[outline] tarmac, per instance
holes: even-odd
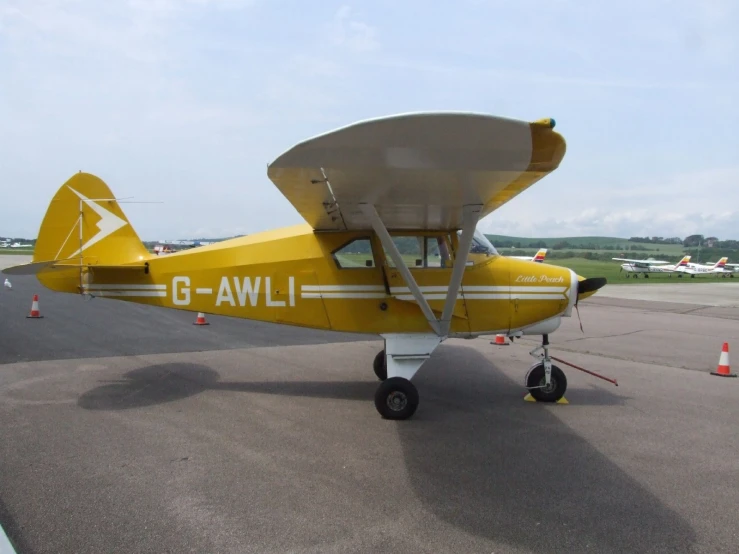
[[[670,294],[661,289],[680,285],[621,285],[632,298],[621,298],[616,284],[587,299],[551,338],[553,355],[618,380],[619,387],[558,363],[568,376],[567,406],[524,402],[523,378],[534,360],[527,354],[538,342],[530,336],[506,346],[490,345],[490,338],[445,341],[414,378],[422,401],[413,419],[396,423],[380,419],[372,400],[378,384],[371,363],[382,344],[376,337],[330,333],[209,316],[210,326],[193,326],[195,314],[104,299],[87,300],[44,290],[33,277],[11,277],[13,290],[0,288],[0,521],[17,552],[222,552],[229,553],[438,552],[502,553],[555,552],[736,552],[736,508],[739,504],[739,401],[739,380],[713,376],[724,340],[739,345],[739,309],[733,306],[733,283],[687,284]],[[33,293],[39,293],[42,319],[26,319]],[[661,302],[648,300],[657,291]]]

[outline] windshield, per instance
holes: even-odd
[[[494,247],[483,233],[478,229],[476,229],[473,238],[470,249],[470,254],[476,254],[497,255],[498,253]],[[456,233],[461,236],[461,230]]]

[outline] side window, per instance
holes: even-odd
[[[407,267],[414,268],[423,267],[423,245],[424,247],[423,237],[413,236],[393,236],[392,239],[401,256]],[[388,251],[384,248],[385,257],[389,267],[396,267]]]
[[[370,268],[375,266],[370,238],[358,238],[341,247],[332,254],[339,268]]]
[[[411,269],[428,268],[446,268],[451,267],[450,258],[450,244],[447,236],[441,235],[437,237],[417,236],[392,236],[393,240],[406,265]],[[396,266],[386,249],[385,257],[390,268]]]
[[[492,256],[497,256],[498,253],[494,247],[481,231],[476,230],[472,240],[467,261],[467,265],[474,265],[486,262]],[[461,234],[461,230],[457,232],[458,236]]]
[[[448,268],[452,266],[451,260],[449,244],[442,235],[438,237],[426,237],[426,267]]]

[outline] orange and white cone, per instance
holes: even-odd
[[[715,372],[711,372],[711,375],[726,377],[737,377],[737,374],[732,374],[730,368],[729,353],[729,349],[728,342],[724,342],[717,369]]]
[[[210,324],[206,321],[205,316],[202,312],[199,312],[195,322],[194,321],[193,325],[208,325]]]
[[[492,344],[499,345],[508,345],[510,344],[506,339],[505,335],[501,334],[496,334],[495,341],[490,343]]]
[[[30,314],[26,318],[44,318],[40,313],[38,299],[38,295],[34,293]]]

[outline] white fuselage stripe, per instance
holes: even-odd
[[[472,286],[463,288],[458,295],[458,300],[567,300],[564,287],[538,286]],[[302,285],[300,297],[304,299],[380,299],[388,297],[383,286],[369,285]],[[167,285],[151,284],[93,284],[85,287],[86,292],[102,296],[149,297],[167,297]],[[449,288],[441,286],[420,287],[426,300],[433,301],[446,300]],[[408,287],[391,287],[391,297],[406,301],[415,301]],[[213,288],[195,288],[195,294],[213,294]]]
[[[506,293],[510,292],[514,293],[523,292],[548,293],[564,293],[568,287],[536,286],[463,286],[461,288],[461,292],[482,292],[491,293],[495,292]],[[422,292],[439,293],[444,293],[448,292],[448,287],[440,286],[419,287]],[[410,292],[409,287],[390,287],[391,293],[406,293]]]
[[[387,294],[379,292],[303,292],[300,297],[304,299],[319,298],[342,299],[366,299],[385,298]]]
[[[103,296],[147,297],[167,297],[167,291],[162,291],[140,290],[136,291],[126,290],[101,290],[87,289],[86,292],[94,295]]]
[[[382,292],[386,289],[381,285],[301,285],[301,292],[361,292]]]
[[[89,284],[86,288],[100,290],[166,290],[167,285],[163,284]]]
[[[457,300],[509,300],[513,299],[530,300],[566,300],[565,294],[532,294],[488,293],[472,293],[458,296]],[[447,295],[439,294],[425,294],[423,297],[430,301],[437,300],[445,300]],[[395,295],[396,299],[410,301],[414,300],[413,295],[407,294],[405,295]]]

